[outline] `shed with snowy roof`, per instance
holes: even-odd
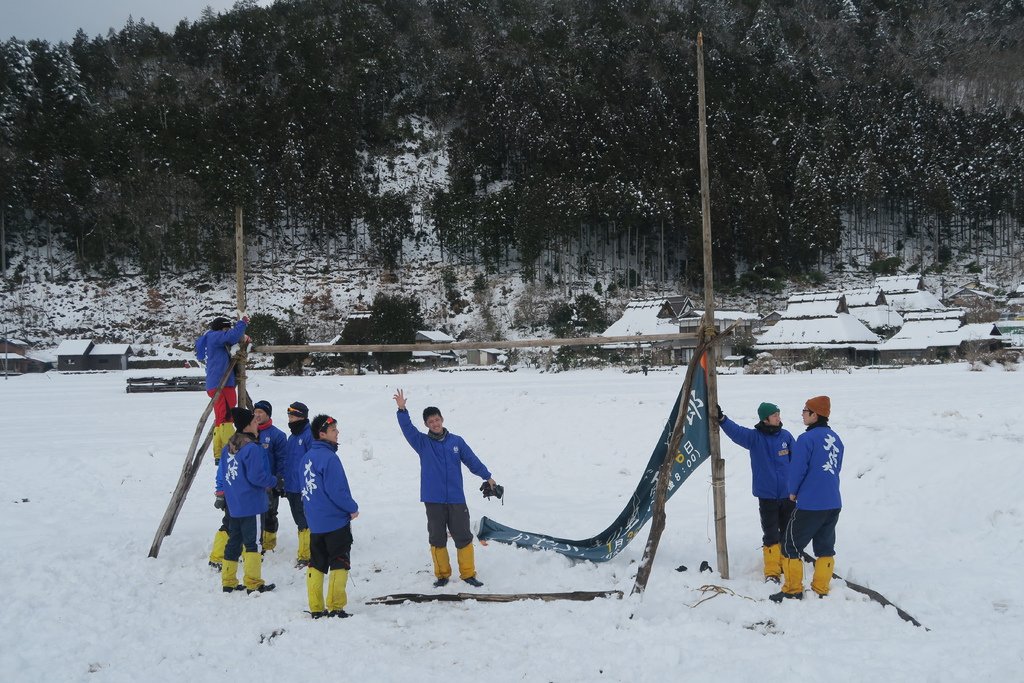
[[[129,344],[94,344],[91,340],[85,339],[63,340],[56,350],[57,360],[57,370],[62,371],[112,370],[126,370],[128,366],[128,357],[133,353]]]
[[[823,353],[829,357],[857,364],[872,363],[876,357],[879,337],[849,312],[845,297],[841,291],[797,293],[791,296],[780,320],[763,334],[756,338],[755,350],[770,352],[778,358],[793,361],[805,360],[813,354]]]
[[[951,360],[964,357],[972,353],[993,351],[1006,346],[1007,340],[994,323],[982,323],[964,324],[966,313],[961,308],[947,310],[905,314],[904,326],[892,337],[878,346],[882,362],[906,361]]]

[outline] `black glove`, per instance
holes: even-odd
[[[716,404],[715,409],[715,418],[718,423],[723,422],[726,416],[723,413],[720,405]]]
[[[216,494],[214,506],[217,509],[226,511],[227,507],[225,496],[221,491]]]
[[[280,498],[286,497],[286,493],[284,487],[284,477],[278,477],[278,482],[275,491],[276,495]]]
[[[489,481],[484,481],[481,486],[480,489],[485,499],[489,499],[491,497],[496,497],[501,500],[505,489],[500,485],[496,484],[492,487]]]

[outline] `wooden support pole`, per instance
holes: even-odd
[[[707,146],[703,49],[703,37],[700,31],[697,37],[698,118],[701,185],[701,202],[703,245],[704,287],[705,311],[704,316],[705,329],[715,328],[710,206],[709,173]],[[720,434],[718,429],[710,429],[710,444],[712,467],[712,481],[718,569],[723,579],[729,579],[729,568],[726,532],[725,491],[725,464],[720,452]],[[709,410],[718,403],[716,366],[717,354],[712,344],[707,351],[708,373],[708,390]]]
[[[236,267],[236,297],[237,317],[241,318],[246,312],[245,270],[245,256],[243,218],[243,211],[241,206],[235,206],[235,245]],[[239,407],[252,408],[252,403],[247,393],[246,386],[246,370],[247,352],[243,341],[236,368],[236,380],[238,403]]]

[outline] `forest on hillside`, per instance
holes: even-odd
[[[6,258],[15,244],[63,242],[84,270],[113,276],[129,261],[155,281],[164,273],[201,268],[215,274],[233,268],[233,207],[243,206],[249,233],[323,252],[364,235],[368,263],[388,270],[403,262],[410,241],[437,239],[449,259],[519,270],[531,280],[541,256],[582,274],[611,265],[622,270],[626,287],[643,278],[692,284],[701,278],[695,46],[698,30],[704,34],[716,279],[756,286],[760,279],[836,266],[844,231],[877,231],[869,248],[878,262],[909,269],[933,267],[953,257],[953,248],[1014,250],[1024,236],[1024,0],[279,0],[267,8],[242,0],[229,12],[179,24],[172,34],[134,20],[105,36],[78,35],[70,44],[10,39],[0,44],[0,225]],[[381,174],[401,155],[444,154],[447,172],[439,182],[394,185]],[[908,239],[930,245],[931,261],[901,264],[899,254]]]

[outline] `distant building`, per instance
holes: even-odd
[[[848,290],[843,292],[849,313],[859,320],[874,332],[884,335],[893,333],[903,325],[903,318],[894,308],[889,305],[885,294],[878,285],[870,287]]]
[[[761,318],[759,314],[733,310],[716,310],[714,314],[716,331],[721,332],[732,327],[732,333],[720,342],[717,352],[719,358],[736,356],[736,338],[746,338],[748,343],[753,334],[754,326],[760,322]],[[686,315],[678,319],[678,332],[698,334],[705,310],[693,309]],[[681,348],[680,362],[687,363],[691,360],[697,342],[696,338],[680,340],[678,344]]]
[[[494,365],[500,362],[507,352],[497,349],[471,349],[467,351],[467,362],[471,365],[485,366]]]
[[[680,332],[680,319],[692,314],[694,307],[692,300],[688,296],[677,295],[673,296],[631,301],[624,310],[621,317],[598,336],[615,337],[642,335],[675,334]],[[667,364],[683,362],[687,347],[692,350],[694,342],[687,340],[672,340],[663,342],[620,342],[602,345],[601,349],[628,351],[632,350],[649,349],[651,353],[651,362],[655,364]]]
[[[18,375],[33,372],[44,372],[52,368],[52,363],[47,361],[34,352],[30,351],[30,344],[19,339],[0,338],[0,374],[11,375]]]
[[[994,323],[984,323],[964,324],[965,312],[961,309],[915,313],[907,313],[903,327],[893,337],[878,345],[882,362],[936,360],[951,360],[962,358],[971,353],[993,351],[1003,347],[1007,340]]]
[[[879,287],[885,296],[888,305],[901,314],[909,312],[938,311],[946,308],[938,298],[925,288],[923,278],[918,275],[881,276],[875,279],[875,285]]]
[[[422,364],[428,367],[437,367],[458,365],[458,357],[454,350],[441,351],[433,350],[412,351],[412,358],[413,362]],[[444,332],[436,331],[416,331],[415,336],[415,344],[449,344],[455,342],[454,338]]]
[[[804,360],[814,354],[823,353],[829,357],[857,364],[870,363],[876,358],[879,337],[849,312],[843,292],[809,292],[796,294],[789,298],[786,309],[778,322],[757,338],[754,348],[758,351],[769,351],[781,360],[798,361]]]
[[[57,360],[57,370],[62,371],[114,370],[126,370],[128,366],[128,357],[133,353],[129,344],[94,344],[90,339],[63,340],[56,350]]]

